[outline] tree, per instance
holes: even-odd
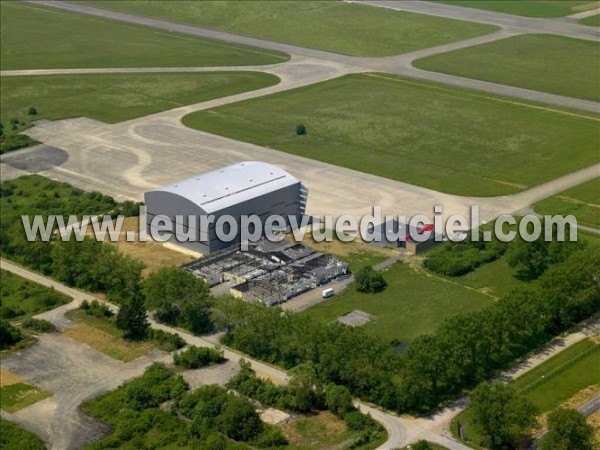
[[[357,272],[355,279],[357,286],[357,290],[361,292],[371,293],[375,293],[380,292],[386,288],[387,284],[382,274],[374,271],[372,267],[364,267]]]
[[[239,441],[249,441],[258,435],[263,431],[263,424],[259,416],[252,405],[244,398],[235,397],[230,397],[224,407],[217,419],[217,423],[218,429],[232,439]]]
[[[302,124],[298,124],[296,127],[296,134],[299,135],[305,135],[307,134],[307,130],[306,126]]]
[[[36,115],[37,113],[37,112],[36,108],[32,106],[33,107],[29,107],[28,111],[28,115]]]
[[[195,333],[203,333],[210,325],[209,307],[212,303],[208,286],[204,281],[191,273],[177,268],[162,268],[152,273],[144,282],[142,287],[147,308],[155,310],[157,319],[163,322],[184,327]]]
[[[326,387],[325,394],[325,401],[328,409],[335,414],[341,417],[348,411],[353,408],[352,400],[352,396],[350,392],[346,387],[333,384],[331,384]]]
[[[493,449],[514,448],[525,435],[536,423],[536,407],[526,398],[517,394],[512,388],[500,382],[489,384],[484,382],[473,391],[471,397],[471,404],[474,420],[474,425],[482,436],[483,444]]]
[[[320,381],[317,377],[314,365],[310,362],[306,362],[298,365],[291,372],[292,375],[288,384],[288,386],[292,394],[291,406],[298,411],[303,412],[309,412],[314,408],[318,408],[322,394],[322,385]]]
[[[509,266],[515,269],[518,277],[523,279],[530,280],[536,279],[545,272],[549,264],[548,245],[543,239],[538,239],[532,242],[528,242],[518,238],[511,242],[507,251],[507,259]]]
[[[134,295],[132,298],[122,303],[116,318],[116,324],[119,329],[123,330],[125,339],[136,340],[143,339],[147,334],[149,328],[149,324],[147,318],[147,314],[142,297],[139,295]]]
[[[592,450],[594,442],[594,430],[592,426],[587,423],[584,415],[573,409],[560,408],[551,412],[548,416],[548,432],[541,440],[539,444],[540,450],[569,450],[573,449],[584,450]]]

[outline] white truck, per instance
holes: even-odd
[[[330,288],[329,288],[322,291],[322,296],[323,298],[327,298],[332,297],[335,293],[334,289]]]

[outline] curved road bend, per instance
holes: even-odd
[[[69,287],[3,259],[0,259],[0,268],[37,283],[54,289],[72,297],[73,302],[43,314],[45,319],[49,319],[60,325],[61,317],[64,321],[64,313],[69,310],[78,307],[83,300],[90,300],[94,299],[90,294]],[[388,433],[388,440],[379,448],[388,449],[404,446],[405,434],[403,426],[393,416],[359,401],[355,401],[355,405],[364,413],[368,413],[385,427]],[[225,357],[234,362],[239,362],[242,358],[250,362],[254,370],[261,376],[269,378],[275,383],[284,384],[288,379],[288,375],[283,371],[274,367],[251,358],[247,356],[223,347]],[[151,327],[180,335],[188,344],[205,347],[214,347],[213,343],[205,339],[159,323],[151,320]],[[107,303],[113,309],[117,309],[114,305]]]
[[[447,427],[450,421],[467,406],[467,397],[458,400],[451,406],[428,418],[416,418],[408,416],[397,416],[374,407],[363,402],[355,402],[362,412],[370,414],[385,427],[388,432],[388,440],[378,449],[385,450],[402,447],[411,442],[425,438],[444,445],[452,450],[465,450],[467,447],[448,436]],[[588,324],[587,328],[557,339],[551,345],[497,377],[506,382],[518,377],[539,365],[574,344],[584,339],[590,334],[597,334],[600,328],[598,320]],[[88,294],[69,287],[3,259],[0,259],[0,268],[14,273],[22,277],[57,290],[73,297],[74,301],[58,309],[44,314],[57,314],[53,311],[61,310],[58,314],[62,315],[67,310],[77,307],[82,300],[93,298]],[[251,362],[252,366],[259,375],[269,377],[275,382],[284,383],[288,378],[287,374],[281,370],[228,349],[224,349],[225,356],[235,362],[243,358]],[[180,335],[187,343],[199,346],[212,347],[213,343],[200,337],[152,321],[150,326]],[[598,397],[583,405],[591,410],[598,407]]]

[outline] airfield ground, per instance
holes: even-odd
[[[2,21],[1,44],[2,70],[43,68],[140,67],[256,65],[279,63],[289,59],[285,54],[181,35],[139,26],[134,26],[72,13],[63,12],[41,6],[16,2],[1,2]],[[85,36],[84,40],[74,36]]]
[[[549,18],[558,17],[563,17],[600,6],[599,2],[587,0],[563,1],[542,0],[538,1],[512,1],[464,0],[441,0],[441,2],[457,6],[462,6],[487,10],[529,17]]]
[[[537,213],[546,215],[567,214],[572,214],[576,216],[578,224],[599,229],[600,229],[600,178],[596,178],[587,182],[568,190],[543,200],[535,204],[534,208]]]
[[[415,61],[414,66],[421,69],[446,73],[562,95],[600,101],[600,86],[596,78],[600,64],[600,42],[569,38],[560,36],[541,35],[521,35],[430,57]],[[545,74],[538,77],[531,77],[532,73]]]
[[[444,192],[461,195],[494,196],[514,193],[596,162],[600,138],[597,132],[600,117],[526,103],[384,74],[354,74],[317,84],[196,113],[184,118],[183,123],[189,127],[396,180],[400,180]],[[308,130],[307,136],[295,136],[295,125],[303,123]]]
[[[339,2],[320,1],[299,3],[283,2],[244,2],[233,5],[225,2],[203,2],[199,4],[189,4],[185,2],[157,4],[151,1],[87,1],[79,3],[127,13],[185,23],[282,42],[356,56],[370,56],[377,57],[394,55],[474,37],[495,31],[497,27],[406,12],[392,12],[370,7]]]
[[[256,72],[215,72],[217,73],[131,74],[101,74],[55,75],[31,77],[9,77],[3,79],[1,88],[2,102],[0,113],[3,123],[9,123],[11,118],[16,117],[22,120],[58,119],[83,116],[110,123],[114,123],[212,99],[258,89],[279,83],[277,76]],[[29,106],[35,106],[38,113],[34,116],[27,116]]]

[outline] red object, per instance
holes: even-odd
[[[432,231],[434,230],[434,226],[433,224],[429,224],[420,229],[418,231],[419,234],[423,234],[423,233]]]

